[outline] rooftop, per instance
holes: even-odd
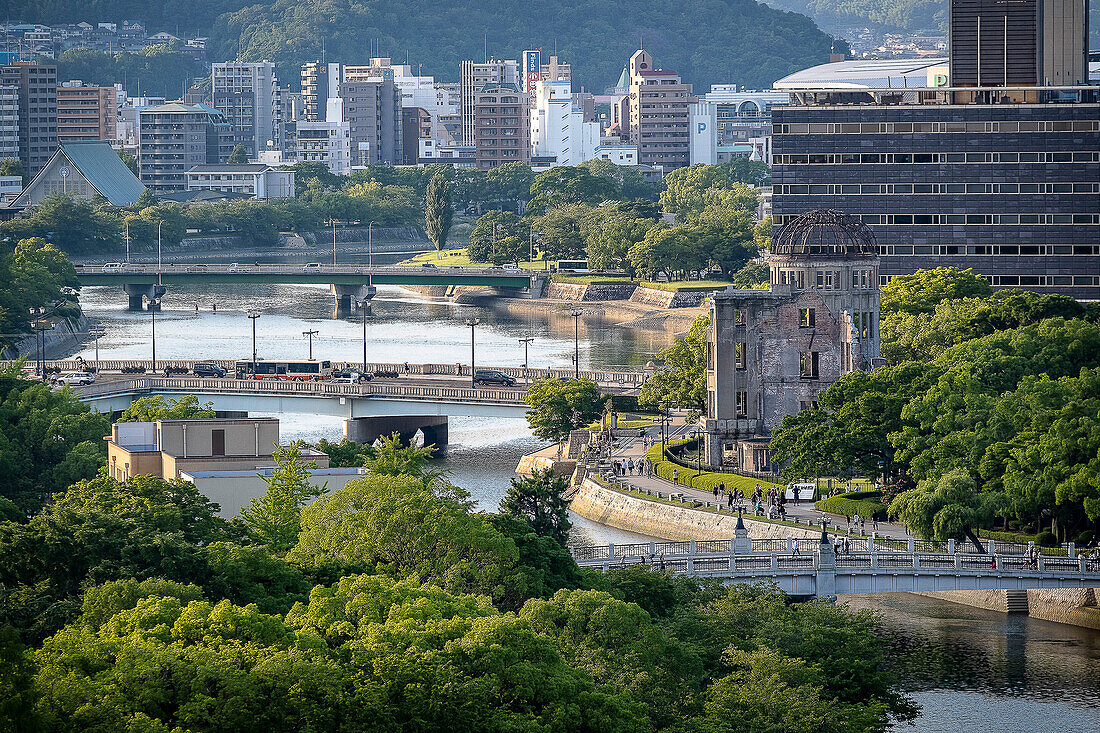
[[[928,68],[948,65],[947,57],[928,57],[919,59],[885,59],[851,60],[819,65],[793,73],[776,81],[773,86],[777,90],[801,90],[874,89],[915,87],[920,88],[927,87]]]

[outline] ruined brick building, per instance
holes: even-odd
[[[788,416],[816,403],[819,394],[847,372],[870,369],[879,363],[879,327],[878,252],[873,233],[855,217],[829,210],[814,210],[794,218],[775,236],[769,256],[770,288],[757,290],[727,290],[713,295],[707,343],[708,416],[705,420],[705,452],[708,465],[752,472],[772,471],[767,448],[771,432]]]

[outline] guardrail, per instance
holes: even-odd
[[[367,362],[365,369],[372,372],[392,372],[402,376],[441,376],[470,377],[470,368],[468,364],[446,363],[399,363]],[[143,369],[148,372],[153,371],[153,362],[149,360],[128,360],[108,359],[79,361],[72,359],[62,360],[47,360],[44,367],[49,370],[74,371],[94,366],[101,372],[123,373],[127,369]],[[644,373],[619,369],[615,370],[582,370],[579,377],[605,385],[632,389],[641,387],[647,377]],[[517,379],[524,380],[528,378],[533,381],[548,375],[552,378],[573,378],[574,370],[570,368],[529,368],[510,366],[486,366],[477,369],[500,371]],[[196,363],[213,363],[225,368],[230,374],[238,361],[249,361],[243,359],[201,359],[197,360],[157,359],[156,368],[162,372],[165,368],[184,368],[191,372]],[[333,362],[333,368],[363,368],[362,362]],[[3,366],[12,365],[13,361],[0,361]],[[36,366],[37,362],[28,359],[27,365]]]
[[[100,382],[81,388],[80,397],[97,398],[139,392],[166,390],[183,392],[196,391],[205,394],[215,393],[238,394],[266,394],[335,397],[392,397],[463,402],[524,405],[523,392],[505,390],[366,383],[360,384],[337,384],[330,382],[302,382],[200,378],[141,377]]]
[[[525,277],[543,277],[545,273],[506,267],[473,268],[461,266],[435,267],[384,265],[377,266],[355,265],[333,265],[321,263],[310,263],[306,265],[288,265],[284,263],[231,263],[221,264],[187,263],[122,263],[117,266],[107,266],[100,264],[75,264],[76,275],[87,274],[117,276],[122,277],[133,274],[231,274],[236,275],[259,274],[298,274],[371,275],[386,274],[451,277],[456,276],[484,277],[490,276]]]

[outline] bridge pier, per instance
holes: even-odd
[[[448,441],[448,416],[422,415],[403,415],[401,416],[379,416],[352,418],[345,420],[345,438],[358,443],[370,444],[381,437],[398,433],[402,443],[411,443],[418,430],[422,432],[425,446],[435,445],[434,457],[445,457]]]
[[[376,295],[376,288],[371,285],[352,285],[334,284],[330,286],[330,291],[334,294],[335,304],[333,317],[337,319],[350,317],[355,307],[355,301],[366,301],[366,314],[371,316],[371,309],[370,300]]]
[[[156,301],[166,293],[166,286],[157,284],[130,284],[122,286],[128,298],[128,311],[143,311],[144,300],[148,300],[148,310],[160,310],[160,305]]]

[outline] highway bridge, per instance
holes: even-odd
[[[527,291],[545,274],[508,267],[473,268],[457,266],[453,267],[336,265],[319,263],[297,264],[275,263],[226,263],[216,264],[171,262],[166,264],[109,263],[76,265],[77,279],[81,285],[117,285],[127,293],[129,310],[141,310],[145,301],[155,308],[157,300],[164,295],[169,285],[190,283],[217,284],[267,283],[274,284],[314,284],[329,285],[336,296],[338,309],[348,310],[351,300],[370,300],[377,285],[458,285],[502,288],[515,292]]]
[[[1069,545],[1067,556],[1038,556],[1034,560],[1023,554],[1003,552],[991,541],[985,555],[962,551],[953,541],[939,551],[916,551],[916,540],[908,540],[908,547],[897,547],[869,538],[857,541],[862,547],[843,554],[835,554],[831,538],[824,534],[820,541],[780,539],[749,539],[741,524],[731,540],[691,540],[572,548],[574,557],[580,566],[603,570],[641,563],[692,576],[716,578],[728,583],[772,583],[792,597],[824,597],[842,594],[926,591],[1051,589],[1094,587],[1100,585],[1100,560],[1075,556],[1075,546]]]

